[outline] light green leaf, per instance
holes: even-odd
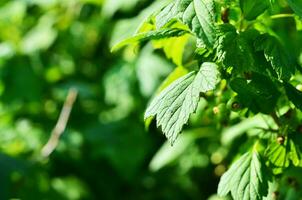
[[[145,119],[156,116],[157,122],[157,127],[161,126],[162,130],[172,145],[176,139],[178,135],[181,131],[184,124],[188,121],[190,114],[194,112],[197,108],[200,97],[200,93],[203,93],[215,89],[216,85],[220,79],[219,78],[218,66],[213,63],[206,62],[202,64],[200,69],[198,73],[194,72],[191,72],[184,76],[178,79],[165,89],[157,96],[153,99],[151,103],[148,107],[145,114]]]
[[[282,172],[282,169],[286,168],[289,167],[290,163],[292,162],[294,166],[298,166],[300,162],[300,152],[299,148],[295,144],[293,140],[289,138],[286,138],[283,144],[279,144],[276,139],[269,145],[265,153],[269,161],[272,165],[272,167],[277,168],[282,168],[278,172]]]
[[[111,33],[110,46],[112,49],[112,46],[123,40],[139,33],[147,32],[148,31],[155,30],[155,27],[154,22],[155,18],[152,14],[157,11],[164,7],[166,5],[172,1],[170,0],[155,0],[151,5],[144,9],[136,16],[132,18],[121,19],[117,20],[114,26],[113,32]],[[93,0],[96,1],[101,1],[99,0]]]
[[[155,94],[157,95],[159,94],[172,83],[179,78],[189,73],[188,69],[185,68],[181,66],[177,67],[176,67],[162,83],[157,90]],[[145,128],[148,129],[153,120],[153,117],[151,117],[145,120]]]
[[[289,5],[294,11],[298,16],[302,18],[302,1],[300,0],[288,0],[288,3]]]
[[[200,47],[205,47],[212,48],[214,44],[216,38],[215,27],[215,5],[213,0],[176,0],[163,9],[156,17],[156,22],[157,28],[163,27],[173,20],[178,20],[185,24],[189,26],[190,30],[195,34],[198,39],[198,43]]]
[[[253,20],[255,19],[269,7],[269,2],[266,0],[240,0],[240,7],[245,18],[245,19],[249,20]]]
[[[231,167],[221,178],[220,182],[218,186],[218,194],[221,196],[226,196],[230,191],[233,198],[237,200],[262,200],[263,197],[267,195],[268,184],[264,177],[264,167],[261,161],[260,155],[255,151],[246,153],[237,160]]]
[[[126,0],[128,1],[120,0],[111,0],[109,1],[104,1],[102,12],[103,15],[109,18],[113,16],[118,10],[127,11],[128,11],[132,9],[137,5],[140,0]]]
[[[155,53],[153,48],[151,44],[146,44],[142,49],[137,60],[136,67],[135,66],[137,78],[139,82],[139,87],[141,92],[144,97],[148,97],[152,96],[157,89],[158,85],[162,82],[163,78],[169,75],[173,69],[174,65],[166,59],[163,57]]]
[[[257,51],[263,51],[267,61],[270,62],[279,79],[289,79],[294,72],[296,67],[294,63],[291,59],[287,52],[285,51],[279,41],[273,37],[268,35],[262,35],[257,38],[257,39],[255,43],[255,47]]]
[[[152,159],[149,165],[149,169],[153,172],[155,172],[161,169],[178,161],[180,161],[181,156],[188,154],[188,151],[191,147],[196,145],[195,140],[196,142],[196,139],[213,137],[217,132],[214,128],[210,127],[201,127],[203,128],[191,129],[184,131],[184,133],[179,136],[178,140],[172,148],[168,141],[164,143],[161,147],[156,153]]]
[[[45,50],[49,48],[53,43],[55,40],[57,36],[57,31],[58,30],[54,29],[53,25],[55,21],[56,20],[54,16],[50,15],[44,15],[39,19],[39,23],[28,32],[25,35],[21,44],[21,48],[23,53],[26,54],[30,54],[41,50]]]
[[[301,19],[299,16],[295,16],[296,27],[297,31],[302,31],[302,19],[301,21],[302,16]]]
[[[167,165],[171,163],[180,157],[188,148],[194,141],[197,137],[199,135],[194,132],[186,132],[180,136],[178,141],[175,145],[174,148],[171,148],[170,144],[167,142],[163,144],[163,145],[157,152],[152,159],[149,165],[150,170],[154,172],[157,171]]]
[[[156,94],[157,93],[158,94],[164,90],[166,88],[172,83],[179,78],[189,73],[188,69],[185,68],[181,66],[177,67],[173,70],[173,71],[163,82],[157,90]]]
[[[302,92],[296,89],[295,87],[288,83],[284,83],[284,85],[288,99],[299,109],[302,111]]]
[[[151,31],[137,34],[132,37],[125,39],[113,46],[111,50],[113,52],[118,50],[127,45],[132,44],[140,43],[144,41],[152,40],[156,40],[165,38],[174,37],[178,37],[188,33],[188,31],[180,29],[174,28],[166,28],[164,29]]]
[[[185,49],[187,43],[190,36],[189,34],[188,34],[183,35],[183,36],[175,38],[168,38],[154,41],[154,47],[157,49],[163,49],[164,52],[167,58],[172,60],[177,66],[182,66],[183,64],[183,56]]]
[[[221,143],[225,146],[229,146],[235,142],[237,140],[234,140],[243,134],[245,134],[248,130],[252,130],[257,128],[259,131],[259,128],[268,129],[270,124],[272,124],[273,123],[271,118],[260,114],[257,115],[243,120],[241,122],[235,125],[225,128],[223,132],[222,131]]]
[[[163,27],[173,20],[178,19],[181,21],[180,19],[182,19],[182,16],[187,7],[189,6],[192,1],[193,0],[182,0],[184,1],[179,0],[175,0],[162,9],[162,11],[157,14],[156,17],[156,25],[157,29],[159,29]]]

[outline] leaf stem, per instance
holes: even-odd
[[[256,129],[259,129],[267,132],[271,132],[278,133],[278,130],[270,128],[256,127]]]
[[[293,14],[278,14],[270,16],[271,19],[275,19],[286,18],[290,18],[296,16]]]
[[[239,24],[239,30],[242,31],[243,31],[244,21],[244,17],[241,13]]]
[[[282,131],[282,133],[280,133],[284,136],[287,135],[287,130],[288,132],[289,126],[287,124]]]
[[[275,114],[277,113],[271,113],[271,116],[276,124],[279,126],[277,127],[281,127],[281,124],[277,115]]]

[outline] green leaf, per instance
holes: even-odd
[[[259,128],[267,129],[271,128],[269,126],[271,122],[271,121],[268,120],[271,118],[265,118],[265,116],[259,114],[252,117],[245,119],[235,125],[225,128],[222,133],[221,139],[221,143],[225,146],[229,146],[233,144],[233,143],[237,141],[236,138],[237,138],[248,132],[249,130],[258,129],[259,131]]]
[[[182,66],[183,64],[183,56],[185,49],[187,43],[190,36],[191,35],[187,34],[180,37],[174,38],[168,38],[154,41],[153,43],[155,48],[160,49],[162,48],[167,58],[172,60],[177,66]]]
[[[157,96],[153,99],[151,103],[148,107],[145,114],[145,119],[156,116],[157,122],[157,126],[161,126],[164,133],[171,143],[172,145],[176,139],[178,135],[181,131],[184,124],[188,121],[189,117],[197,108],[200,97],[200,93],[203,93],[215,89],[216,85],[220,79],[219,78],[218,66],[213,63],[206,62],[202,64],[200,69],[198,73],[194,72],[191,72],[184,76],[178,79],[165,89]]]
[[[38,24],[29,31],[24,37],[21,46],[22,52],[26,54],[31,54],[35,52],[48,49],[54,42],[57,37],[57,33],[58,34],[56,29],[54,29],[53,24],[54,24],[56,19],[52,16],[44,15],[46,16],[41,17]]]
[[[282,169],[289,167],[291,162],[294,166],[298,166],[300,162],[300,151],[298,146],[296,146],[293,140],[289,138],[286,138],[283,144],[279,144],[275,138],[273,141],[268,147],[265,153],[270,163],[273,167],[277,169],[275,172],[282,172]]]
[[[297,31],[302,31],[302,19],[301,21],[302,17],[296,16],[295,15],[295,19],[296,27]]]
[[[250,109],[255,113],[261,112],[266,114],[270,114],[274,110],[278,100],[280,93],[275,85],[268,77],[258,74],[254,73],[251,81],[249,82],[242,78],[236,78],[231,81],[230,85],[233,90],[238,94],[238,99],[242,104]]]
[[[141,33],[139,33],[134,36],[123,40],[112,47],[111,51],[113,52],[118,50],[127,45],[132,44],[140,43],[144,41],[153,40],[163,39],[164,38],[177,37],[181,36],[189,32],[187,31],[182,29],[172,28],[164,28],[166,29],[157,30]]]
[[[157,29],[159,29],[163,27],[172,21],[178,19],[181,21],[183,14],[186,9],[192,2],[192,0],[182,0],[184,1],[179,0],[175,0],[169,4],[161,11],[156,15],[156,25]]]
[[[194,142],[194,140],[198,137],[200,133],[199,132],[197,133],[193,131],[188,131],[181,135],[180,136],[178,140],[180,141],[175,144],[174,148],[171,148],[169,142],[165,142],[161,147],[156,153],[152,159],[149,165],[150,170],[153,172],[157,171],[167,165],[178,159]],[[209,128],[205,130],[209,131]]]
[[[226,67],[233,67],[236,72],[241,72],[250,71],[254,65],[254,59],[251,48],[248,44],[246,40],[237,33],[235,28],[231,25],[227,24],[223,25],[221,25],[218,29],[218,39],[216,42],[215,46],[217,50],[216,53],[218,60],[218,61],[222,62],[225,66]]]
[[[240,0],[240,7],[245,18],[245,19],[249,20],[253,20],[255,19],[269,7],[269,2],[266,0]]]
[[[215,5],[213,0],[176,0],[163,9],[156,17],[156,24],[157,28],[163,27],[173,20],[178,20],[185,24],[189,26],[190,30],[195,34],[198,39],[198,47],[203,47],[212,48],[214,44],[216,38],[215,27]]]
[[[261,161],[260,155],[255,151],[246,153],[237,160],[226,173],[222,176],[218,186],[218,194],[221,196],[226,196],[230,191],[233,198],[237,200],[262,200],[263,197],[267,195],[268,184],[264,177],[264,166]]]
[[[289,5],[294,11],[298,16],[302,18],[302,1],[300,0],[288,0],[288,3]]]
[[[173,82],[179,78],[189,73],[188,69],[185,68],[181,66],[177,67],[176,67],[162,83],[156,91],[155,94],[157,95],[159,94]],[[148,129],[153,120],[153,117],[151,117],[145,120],[145,128]]]
[[[302,92],[296,89],[295,87],[288,83],[284,83],[284,85],[288,99],[299,109],[302,111]]]
[[[273,37],[266,34],[265,34],[258,37],[255,43],[255,47],[257,51],[264,51],[264,54],[268,62],[270,62],[279,79],[283,79],[288,80],[295,71],[296,66],[288,54],[284,49],[277,39]]]
[[[162,79],[170,74],[174,67],[174,65],[162,56],[156,53],[153,48],[151,44],[147,44],[142,48],[138,58],[137,57],[136,65],[135,70],[136,68],[136,73],[137,79],[139,83],[139,87],[142,95],[145,97],[151,97],[156,91],[158,86],[162,81]]]
[[[218,61],[224,64],[225,68],[232,67],[234,73],[238,73],[241,74],[245,72],[255,72],[268,76],[276,75],[274,71],[261,52],[255,52],[254,41],[259,37],[260,33],[254,29],[250,29],[243,32],[238,33],[235,27],[229,24],[224,24],[219,26],[217,32],[218,38],[215,45],[216,49],[216,54]]]
[[[166,88],[172,83],[179,78],[189,73],[188,69],[185,68],[181,66],[178,67],[177,66],[163,82],[157,90],[156,94],[157,93],[158,94],[164,90]]]
[[[129,0],[126,2],[123,0],[115,0],[114,3],[110,1],[104,1],[102,8],[102,14],[107,17],[109,18],[113,16],[118,10],[127,11],[128,11],[132,9],[138,4],[140,0]]]

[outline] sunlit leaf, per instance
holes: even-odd
[[[144,41],[153,40],[163,39],[164,38],[177,37],[181,36],[187,33],[189,33],[185,30],[174,28],[166,28],[168,29],[163,29],[159,30],[151,31],[143,33],[139,33],[132,37],[126,39],[113,46],[111,50],[113,52],[118,50],[127,45],[131,44],[140,43]]]
[[[156,116],[157,126],[161,126],[164,133],[171,143],[172,145],[176,139],[178,135],[181,131],[184,124],[188,121],[190,114],[196,110],[200,98],[200,94],[214,89],[219,80],[219,76],[218,67],[215,63],[203,63],[200,68],[199,72],[192,72],[178,79],[169,86],[153,99],[151,103],[148,107],[145,114],[145,119]]]
[[[237,200],[262,200],[267,194],[267,189],[268,187],[267,182],[264,177],[265,176],[264,171],[264,165],[261,160],[259,153],[255,151],[249,152],[241,156],[221,178],[218,188],[218,194],[221,196],[225,196],[229,193],[231,193],[232,197]]]
[[[205,47],[212,48],[215,41],[216,36],[215,29],[215,5],[213,0],[176,0],[163,9],[156,17],[156,24],[158,29],[164,26],[169,22],[173,20],[178,20],[189,26],[193,33],[195,34],[199,41],[199,46]]]
[[[278,143],[276,139],[271,142],[266,151],[266,156],[271,164],[273,168],[281,168],[281,170],[285,168],[290,167],[289,166],[291,162],[294,166],[298,166],[300,162],[300,152],[299,147],[295,144],[293,140],[289,138],[285,138],[285,140],[283,144]]]

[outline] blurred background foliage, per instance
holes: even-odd
[[[135,47],[130,47],[117,54],[110,53],[110,46],[133,33],[145,17],[165,4],[168,0],[16,0],[0,0],[0,7],[0,153],[0,199],[58,200],[99,199],[218,199],[215,195],[218,181],[231,159],[227,156],[237,151],[237,146],[233,143],[242,141],[246,138],[242,133],[264,121],[256,117],[243,122],[232,129],[224,129],[223,146],[216,127],[211,124],[212,114],[202,121],[208,122],[207,127],[193,126],[201,120],[197,113],[191,120],[191,129],[185,130],[172,149],[153,123],[147,132],[143,120],[143,113],[149,100],[165,77],[173,70],[175,64],[165,58],[163,51],[156,50],[149,44],[144,45],[139,53]],[[71,87],[76,88],[79,93],[66,129],[55,152],[47,158],[41,157],[41,149],[48,139],[57,120],[68,91]],[[206,105],[211,112],[215,101],[211,105],[201,104],[201,111]],[[285,21],[282,26],[286,27]]]
[[[160,83],[173,70],[173,64],[165,59],[163,55],[153,51],[152,47],[147,45],[139,55],[134,54],[133,49],[114,55],[110,53],[110,45],[121,38],[132,34],[143,18],[165,3],[165,1],[154,2],[149,0],[39,0],[1,0],[0,5],[0,121],[0,199],[18,198],[23,199],[73,199],[183,199],[200,197],[202,191],[207,195],[214,193],[215,187],[210,191],[203,187],[211,188],[207,181],[210,168],[207,161],[203,164],[202,157],[195,163],[183,163],[187,166],[179,168],[174,165],[161,171],[155,162],[154,172],[149,169],[149,163],[165,140],[161,134],[148,133],[145,129],[143,121],[143,113],[148,100]],[[43,146],[47,141],[57,120],[68,91],[73,86],[79,93],[66,129],[55,152],[47,159],[42,158],[40,153]],[[182,159],[188,159],[192,156],[200,156],[197,149],[192,147],[191,152]],[[209,168],[188,173],[188,169],[195,166]],[[189,145],[191,138],[187,138],[188,142],[184,145]],[[149,4],[153,5],[142,12]],[[179,150],[173,154],[182,154]]]

